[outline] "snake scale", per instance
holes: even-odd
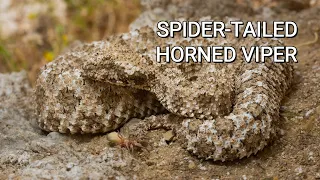
[[[143,27],[125,34],[118,35],[105,40],[82,44],[65,53],[43,67],[36,84],[36,106],[39,126],[46,131],[57,131],[63,133],[103,133],[117,129],[132,118],[138,118],[142,119],[152,115],[168,113],[173,114],[183,119],[177,130],[177,135],[187,150],[201,158],[224,161],[242,158],[256,153],[265,147],[270,140],[276,135],[275,125],[279,118],[280,104],[290,86],[293,76],[293,67],[291,63],[273,63],[271,57],[264,63],[246,63],[239,54],[234,63],[156,63],[155,46],[163,47],[168,45],[177,46],[232,46],[238,49],[242,46],[248,47],[255,46],[283,46],[281,41],[274,39],[234,38],[234,37],[207,39],[200,38],[186,39],[179,37],[166,39],[157,37],[155,31],[149,27]]]

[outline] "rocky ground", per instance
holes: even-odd
[[[299,34],[296,38],[285,40],[287,44],[297,46],[299,53],[298,57],[299,63],[295,64],[295,78],[290,92],[285,99],[281,108],[281,117],[279,125],[279,136],[275,141],[257,155],[231,162],[215,162],[199,160],[180,147],[175,141],[167,142],[168,134],[165,130],[157,130],[149,131],[145,136],[146,141],[141,149],[130,150],[116,146],[111,146],[104,134],[94,135],[65,135],[53,132],[49,133],[40,130],[37,126],[33,108],[32,90],[24,72],[4,75],[0,73],[0,179],[134,179],[267,179],[320,179],[320,58],[320,41],[310,44],[315,38],[315,33],[320,34],[320,8],[316,6],[302,9],[298,12],[287,9],[272,8],[264,8],[258,13],[254,12],[248,19],[253,20],[292,20],[298,23],[299,29]],[[124,131],[134,132],[136,126],[141,120],[135,119],[121,129]],[[209,10],[206,15],[214,15]]]

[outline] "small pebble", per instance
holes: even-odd
[[[49,138],[56,141],[60,141],[65,139],[68,138],[60,133],[56,132],[51,132],[46,136]]]
[[[72,163],[68,163],[66,166],[66,170],[69,171],[74,167],[74,164]]]
[[[163,134],[163,136],[165,140],[165,141],[169,142],[172,141],[172,140],[175,135],[176,134],[172,131],[174,130],[171,130],[167,131],[167,132]]]
[[[190,169],[194,169],[196,166],[196,164],[192,161],[190,161],[188,165],[189,170]]]
[[[312,110],[307,111],[305,115],[305,117],[309,117],[314,111],[314,109],[310,109]]]

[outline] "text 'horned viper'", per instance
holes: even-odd
[[[157,45],[163,47],[168,45],[177,46],[232,46],[239,50],[241,45],[247,48],[254,46],[278,46],[283,45],[278,40],[249,38],[241,39],[230,37],[225,38],[205,39],[200,38],[192,39],[175,38],[171,39],[159,38],[151,28],[145,27],[127,34],[120,35],[104,41],[98,41],[88,44],[83,44],[62,55],[44,67],[37,81],[36,90],[36,100],[39,126],[46,131],[57,131],[63,133],[97,133],[115,130],[132,118],[143,118],[153,115],[167,113],[175,114],[183,119],[177,131],[179,139],[189,151],[201,158],[226,161],[241,158],[248,156],[262,149],[275,135],[275,123],[279,118],[280,103],[289,87],[293,76],[293,66],[289,63],[273,63],[270,58],[266,63],[246,63],[240,54],[232,64],[209,63],[157,63],[155,51]]]

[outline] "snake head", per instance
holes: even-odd
[[[96,56],[91,56],[84,62],[82,75],[87,78],[89,78],[98,81],[105,82],[122,86],[127,86],[142,89],[148,90],[151,82],[155,79],[155,77],[152,65],[140,54],[130,49],[130,47],[123,42],[119,42],[113,43],[111,42],[109,46],[107,46],[98,52]]]

